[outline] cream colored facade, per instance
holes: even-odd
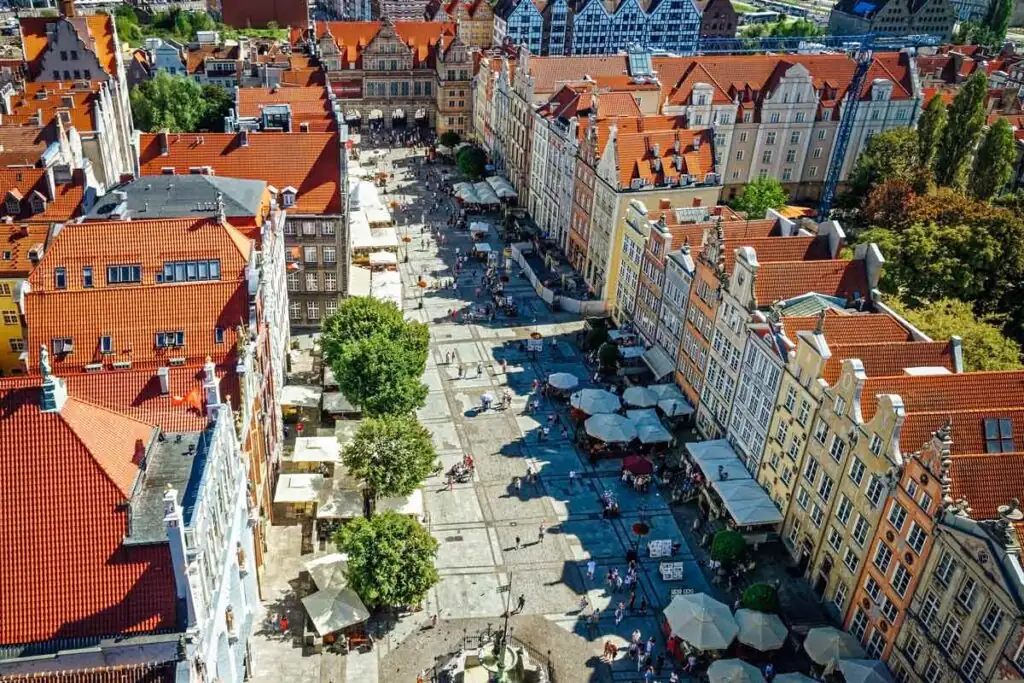
[[[457,35],[444,47],[438,46],[436,62],[437,86],[437,116],[436,131],[440,135],[453,130],[463,138],[469,137],[472,122],[472,65],[467,46]]]
[[[975,522],[951,505],[940,517],[936,530],[933,548],[908,611],[908,617],[898,633],[889,663],[897,680],[906,683],[971,683],[1024,678],[1021,622],[1024,610],[1020,543],[1016,532],[1007,520]],[[850,630],[857,635],[868,618],[864,617],[851,622]]]
[[[897,483],[897,469],[903,465],[899,449],[899,431],[905,417],[902,400],[896,395],[879,395],[875,413],[868,422],[862,421],[861,394],[866,377],[860,360],[843,360],[840,376],[832,387],[819,380],[817,390],[820,404],[794,485],[794,494],[787,512],[787,525],[791,533],[794,526],[800,528],[795,543],[802,560],[809,555],[807,575],[816,594],[825,599],[827,608],[840,618],[845,614],[853,589],[867,561],[888,565],[892,558],[870,545],[889,495]],[[826,343],[819,351],[821,366],[831,356]],[[821,377],[820,370],[810,377]]]

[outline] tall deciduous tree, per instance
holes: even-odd
[[[935,163],[935,180],[941,185],[951,187],[962,187],[977,143],[985,123],[984,100],[988,89],[985,70],[978,70],[964,83],[949,109],[948,125],[939,143]]]
[[[739,211],[745,211],[749,219],[763,219],[768,209],[779,208],[787,203],[789,196],[776,178],[767,177],[758,179],[745,186],[743,195],[733,202],[734,207]]]
[[[368,519],[356,519],[341,527],[335,534],[334,541],[339,550],[348,556],[346,575],[349,585],[369,608],[412,606],[422,601],[431,587],[440,580],[434,564],[439,544],[424,527],[416,521],[391,511]]]
[[[909,182],[914,179],[918,165],[918,140],[917,131],[909,128],[897,128],[874,135],[858,158],[850,180],[851,190],[854,194],[865,195],[878,184],[891,180],[900,180]]]
[[[151,132],[166,129],[170,132],[189,132],[198,130],[198,125],[206,111],[206,105],[202,95],[202,88],[195,80],[184,76],[173,76],[161,70],[153,79],[144,82],[133,88],[130,94],[131,107],[136,128]]]
[[[954,335],[962,338],[965,371],[1002,370],[1021,368],[1021,347],[1013,340],[1003,335],[1000,329],[1001,321],[998,316],[978,316],[969,303],[954,299],[943,299],[911,308],[896,302],[890,302],[910,323],[934,339],[948,339]]]
[[[413,492],[435,468],[437,457],[430,432],[411,415],[387,415],[379,418],[369,418],[363,421],[351,442],[346,445],[342,452],[342,460],[349,472],[364,484],[369,498],[374,499],[396,496],[406,496]]]
[[[945,132],[948,120],[947,108],[941,97],[936,94],[922,113],[918,122],[918,163],[921,168],[930,169],[934,162],[939,142]]]
[[[989,7],[989,12],[985,22],[991,33],[989,47],[996,48],[1000,47],[1005,40],[1011,21],[1014,10],[1014,0],[994,0]]]
[[[988,200],[1005,188],[1013,176],[1014,164],[1016,157],[1016,145],[1012,128],[1006,119],[1000,118],[992,124],[982,139],[975,156],[974,168],[969,183],[971,194],[979,200]]]

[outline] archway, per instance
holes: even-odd
[[[345,121],[350,130],[357,130],[361,127],[362,117],[360,113],[356,110],[350,110],[345,113]]]
[[[399,108],[394,110],[392,114],[392,127],[396,129],[405,129],[407,121],[405,111]]]
[[[415,125],[418,127],[424,127],[429,126],[429,116],[424,108],[418,108],[414,115]]]
[[[379,129],[383,126],[384,118],[384,114],[382,110],[378,109],[374,109],[370,111],[368,118],[371,129]]]

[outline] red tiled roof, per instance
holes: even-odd
[[[951,459],[950,475],[952,486],[952,496],[954,500],[966,499],[971,510],[971,518],[979,520],[991,520],[998,519],[998,507],[1009,504],[1013,499],[1024,502],[1024,453],[981,454],[956,456]]]
[[[221,360],[236,344],[238,326],[249,319],[248,289],[244,280],[235,280],[118,288],[112,287],[62,292],[32,292],[26,298],[26,320],[29,332],[28,346],[30,370],[38,369],[40,343],[52,348],[52,339],[71,337],[74,351],[67,355],[50,354],[55,373],[75,371],[90,363],[112,364],[117,361],[165,364],[172,358],[185,358],[187,362],[201,362],[207,355]],[[184,348],[157,348],[155,341],[158,332],[184,331],[185,343]],[[99,344],[102,336],[112,337],[113,354],[101,355]],[[224,330],[224,342],[216,344],[214,327]]]
[[[119,47],[115,44],[113,19],[104,13],[68,19],[51,17],[20,17],[20,25],[24,57],[33,76],[39,75],[42,58],[48,46],[47,25],[59,21],[71,21],[79,31],[80,37],[85,32],[92,40],[92,46],[101,67],[112,77],[117,76],[117,64],[116,57]]]
[[[7,236],[0,248],[0,276],[25,278],[32,271],[33,265],[29,258],[29,252],[34,246],[45,244],[49,230],[49,225],[33,224],[13,224],[6,227]]]
[[[843,297],[851,301],[857,296],[864,297],[869,294],[866,270],[864,260],[821,260],[817,261],[785,262],[769,263],[762,265],[757,274],[755,286],[755,295],[760,306],[766,306],[778,301],[810,292],[814,292],[830,296]]]
[[[930,435],[949,420],[952,425],[952,451],[953,455],[985,453],[987,449],[983,422],[988,418],[1009,418],[1014,425],[1015,449],[1024,451],[1020,441],[1024,434],[1020,431],[1024,425],[1024,406],[1011,408],[985,408],[974,410],[963,410],[955,409],[910,413],[901,430],[901,448],[908,453],[918,449],[929,439]]]
[[[168,155],[161,155],[159,134],[145,133],[140,134],[140,169],[142,175],[161,175],[164,168],[174,168],[177,174],[186,174],[194,167],[211,166],[217,175],[266,181],[281,190],[289,186],[297,188],[298,193],[292,213],[303,214],[336,215],[341,213],[340,180],[340,144],[338,134],[317,132],[302,133],[265,132],[250,134],[248,147],[241,144],[241,133],[171,134],[167,136]]]
[[[240,58],[240,48],[236,45],[229,46],[217,45],[200,45],[186,51],[186,68],[188,73],[194,75],[205,71],[205,63],[207,59],[233,61],[237,61],[236,72],[240,72],[243,67]]]
[[[162,273],[166,262],[217,258],[220,262],[220,280],[236,282],[242,278],[251,254],[251,243],[237,228],[212,218],[182,218],[174,219],[92,222],[65,225],[53,239],[44,257],[30,279],[34,293],[53,291],[55,268],[65,268],[68,292],[83,289],[82,266],[93,266],[93,290],[106,288],[105,265],[133,264],[142,266],[142,285],[158,285],[157,275]],[[134,287],[130,285],[113,285],[118,288]]]
[[[238,115],[242,117],[260,117],[264,105],[285,104],[291,108],[294,128],[298,131],[300,123],[309,123],[312,129],[323,132],[336,130],[336,123],[331,103],[327,100],[327,92],[325,86],[292,87],[285,86],[273,88],[238,88]]]
[[[823,329],[826,341],[830,344],[844,345],[865,344],[876,342],[906,342],[912,340],[909,331],[890,315],[882,313],[875,314],[867,313],[844,314],[827,309]],[[787,316],[782,318],[783,329],[786,336],[795,342],[800,331],[812,332],[817,324],[817,316]]]
[[[81,133],[94,131],[96,127],[93,115],[102,82],[92,81],[88,90],[80,86],[56,81],[37,81],[24,84],[24,90],[15,94],[11,100],[12,114],[2,116],[4,125],[22,125],[30,123],[44,127],[64,112],[72,125]]]
[[[583,77],[628,75],[628,64],[626,55],[610,55],[604,56],[545,57],[531,57],[528,64],[528,72],[534,79],[534,92],[537,96],[555,92],[563,83],[579,81]]]
[[[22,125],[24,126],[0,126],[0,168],[12,166],[31,167],[39,165],[43,154],[50,143],[56,139],[53,125],[35,126]]]
[[[840,374],[842,360],[855,358],[861,361],[867,376],[892,376],[902,373],[906,368],[939,367],[954,371],[953,346],[949,341],[932,341],[880,342],[876,341],[867,343],[829,345],[833,356],[826,363],[823,374],[825,380],[831,385],[837,380]]]
[[[901,397],[907,412],[963,411],[1017,407],[1024,405],[1024,371],[1008,371],[978,372],[930,376],[897,376],[869,378],[865,384],[862,394],[862,413],[865,420],[871,419],[876,409],[878,394],[896,394]]]
[[[610,92],[598,94],[598,113],[603,116],[641,116],[642,112],[635,98],[629,94],[624,92]]]
[[[274,22],[281,27],[305,27],[308,23],[308,4],[291,0],[225,0],[220,3],[223,16],[223,21],[226,25],[241,29],[254,28],[265,28],[270,22]]]
[[[143,430],[152,435],[152,427],[106,411],[69,396],[61,413],[42,413],[39,387],[13,387],[0,382],[0,441],[8,446],[0,451],[0,536],[4,538],[5,560],[0,565],[0,644],[9,645],[68,638],[105,636],[169,629],[176,625],[176,595],[171,559],[167,545],[125,547],[122,542],[127,533],[127,510],[123,482],[136,464]]]
[[[661,184],[668,179],[675,179],[684,173],[702,182],[705,175],[715,169],[711,145],[712,134],[710,129],[689,130],[681,129],[651,131],[632,134],[619,132],[616,146],[620,188],[629,188],[632,180],[641,179],[647,184]],[[681,169],[674,166],[677,156],[682,163]],[[678,139],[680,149],[677,155],[674,145]],[[653,154],[658,145],[658,155]]]
[[[731,273],[735,263],[737,250],[742,247],[748,247],[753,249],[760,265],[776,262],[803,261],[830,259],[830,254],[827,236],[798,235],[785,237],[776,236],[753,238],[739,238],[731,239],[727,233],[726,238],[725,261],[726,272]]]
[[[330,35],[341,50],[343,63],[357,63],[361,58],[363,48],[375,39],[382,26],[380,21],[359,22],[351,21],[329,21],[318,23],[319,38],[326,34]],[[438,42],[443,34],[455,34],[457,29],[454,23],[431,21],[396,21],[393,25],[399,38],[413,51],[415,62],[419,64],[427,63],[430,58],[430,51]],[[292,44],[296,44],[298,38],[303,35],[302,31],[292,30]]]
[[[84,195],[84,173],[79,170],[74,170],[72,183],[56,184],[55,189],[55,197],[50,197],[46,169],[36,168],[21,168],[17,169],[0,169],[0,187],[4,188],[5,195],[0,201],[0,216],[9,216],[6,205],[6,193],[16,188],[25,200],[20,202],[21,212],[11,217],[16,221],[39,223],[64,222],[79,215]],[[31,204],[31,197],[36,191],[45,199],[45,207],[42,212],[34,213]]]
[[[68,671],[62,671],[58,674],[52,673],[18,674],[0,675],[0,683],[175,683],[177,665],[174,661],[158,664],[126,665]]]

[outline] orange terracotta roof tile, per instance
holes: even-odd
[[[9,446],[0,450],[0,529],[5,545],[5,561],[0,564],[0,644],[9,645],[79,637],[93,637],[173,629],[176,624],[176,601],[172,563],[167,545],[127,547],[122,542],[128,530],[125,490],[110,478],[111,471],[122,484],[140,455],[135,437],[143,437],[143,425],[128,418],[119,418],[71,396],[66,400],[65,413],[41,413],[38,379],[34,388],[0,383],[0,441]],[[101,436],[82,432],[100,429],[117,432]]]
[[[16,221],[39,223],[64,222],[80,215],[84,196],[84,173],[79,170],[73,171],[73,182],[55,185],[55,194],[51,198],[46,170],[39,168],[27,168],[23,169],[0,169],[0,187],[7,188],[5,195],[13,190],[18,190],[22,198],[19,204],[20,211],[16,214],[9,213],[5,200],[0,206],[0,216],[9,216]],[[43,211],[35,211],[32,201],[34,196],[44,200]]]
[[[237,281],[242,279],[252,251],[250,241],[235,227],[212,218],[181,218],[173,219],[91,222],[65,225],[53,239],[44,257],[34,271],[30,280],[34,292],[53,291],[55,270],[62,267],[66,274],[66,291],[83,290],[83,266],[93,267],[92,289],[99,290],[108,287],[104,269],[106,265],[130,264],[142,266],[142,281],[140,286],[161,284],[165,262],[217,259],[220,267],[220,281]],[[115,289],[137,286],[114,284]]]
[[[971,510],[970,517],[979,520],[998,520],[998,507],[1010,504],[1013,499],[1024,500],[1024,453],[999,453],[997,454],[980,454],[956,456],[951,459],[950,475],[952,487],[952,496],[954,500],[966,500]]]
[[[742,247],[751,247],[754,251],[760,265],[777,262],[806,261],[827,259],[831,257],[827,237],[821,236],[798,235],[786,237],[776,236],[752,238],[730,238],[727,233],[725,249],[725,265],[727,273],[731,273],[735,264],[736,250]]]
[[[283,28],[300,26],[305,27],[309,22],[309,6],[293,0],[225,0],[219,4],[223,15],[222,20],[226,25],[241,29],[248,28],[265,28],[271,21]]]
[[[883,313],[864,313],[844,314],[831,310],[826,310],[823,331],[826,341],[830,344],[844,345],[865,344],[876,342],[907,342],[911,340],[910,332],[893,317]],[[790,340],[796,342],[799,331],[812,332],[817,326],[817,316],[783,316],[782,321],[783,331]]]
[[[296,214],[337,215],[341,213],[340,178],[340,141],[337,133],[314,132],[304,133],[263,132],[250,134],[248,146],[241,145],[241,135],[232,133],[174,134],[167,135],[168,155],[161,155],[159,134],[144,133],[140,135],[140,170],[142,175],[161,175],[164,168],[173,168],[177,174],[188,174],[190,168],[211,166],[217,175],[266,181],[280,190],[290,186],[298,190],[295,206],[289,211]]]
[[[845,298],[851,301],[858,297],[866,297],[869,293],[866,269],[863,260],[820,260],[816,261],[784,262],[767,263],[761,266],[757,275],[755,285],[755,295],[760,306],[768,306],[775,302],[810,292]]]
[[[868,378],[862,393],[862,413],[865,420],[869,420],[877,409],[877,394],[897,394],[901,397],[908,412],[960,411],[1019,407],[1024,406],[1024,371],[976,372],[918,377],[905,375],[873,378]]]
[[[621,92],[600,93],[597,98],[598,104],[598,110],[601,116],[641,116],[642,112],[635,98],[627,93]]]
[[[44,126],[63,113],[72,126],[82,133],[94,131],[96,127],[94,116],[95,108],[99,99],[99,90],[102,85],[99,81],[93,81],[88,89],[57,81],[38,81],[25,84],[24,90],[15,94],[11,99],[12,113],[2,117],[3,125],[23,125],[29,123],[40,126]]]
[[[907,341],[901,342],[842,344],[829,345],[833,356],[826,362],[823,374],[824,379],[832,386],[840,375],[842,361],[846,359],[857,359],[861,361],[867,377],[900,375],[906,368],[939,367],[954,371],[954,346],[948,341]]]
[[[342,59],[344,63],[357,63],[361,58],[362,49],[376,37],[383,25],[378,21],[363,22],[343,21],[318,22],[321,37],[328,33],[342,51]],[[456,34],[456,25],[450,22],[424,21],[395,21],[394,25],[395,31],[405,44],[412,49],[416,63],[421,64],[428,63],[431,57],[430,51],[438,42],[443,34]],[[293,45],[297,35],[293,32]]]
[[[259,117],[264,106],[285,104],[290,107],[295,128],[298,129],[300,123],[309,123],[317,126],[318,130],[327,131],[336,129],[336,123],[331,102],[327,98],[326,88],[322,86],[294,87],[283,86],[272,88],[238,88],[238,115],[242,117]]]
[[[24,126],[0,126],[0,169],[7,167],[33,167],[41,164],[41,159],[49,144],[56,139],[53,126]]]
[[[117,77],[117,55],[118,47],[115,43],[113,18],[104,13],[68,19],[51,17],[21,17],[20,22],[23,51],[30,73],[34,76],[39,75],[40,65],[48,45],[47,26],[52,23],[60,21],[71,21],[85,41],[85,33],[91,41],[91,46],[101,66],[112,77]]]
[[[42,247],[45,243],[50,229],[49,225],[41,224],[14,224],[6,226],[6,239],[0,246],[0,276],[11,278],[26,278],[34,267],[29,257],[29,251],[36,246]]]
[[[1020,442],[1024,425],[1024,407],[1013,408],[993,408],[970,410],[960,410],[956,409],[910,413],[901,430],[901,449],[905,452],[913,452],[919,449],[938,428],[950,420],[952,427],[951,435],[952,445],[951,450],[954,455],[983,453],[987,452],[987,444],[985,436],[985,420],[991,418],[1011,419],[1014,429],[1015,449],[1024,450]]]
[[[528,69],[530,74],[534,79],[534,94],[541,95],[555,92],[561,84],[579,80],[584,77],[628,75],[628,64],[626,55],[610,55],[605,56],[543,57],[530,57]]]
[[[58,679],[52,678],[53,674],[9,674],[0,678],[1,683],[55,683],[59,680],[59,683],[176,683],[176,661],[157,664],[120,665],[78,670],[62,670]]]
[[[617,136],[616,152],[620,186],[627,189],[634,180],[640,180],[649,185],[660,185],[669,180],[676,180],[684,174],[703,181],[705,175],[715,169],[711,145],[712,134],[710,129],[690,130],[675,130],[658,130],[635,133],[625,133],[620,130]],[[678,140],[678,153],[675,146]]]
[[[240,73],[242,68],[240,49],[238,45],[227,46],[221,45],[200,45],[186,51],[186,68],[188,73],[194,75],[205,71],[205,64],[208,59],[212,60],[237,61],[236,72]]]

